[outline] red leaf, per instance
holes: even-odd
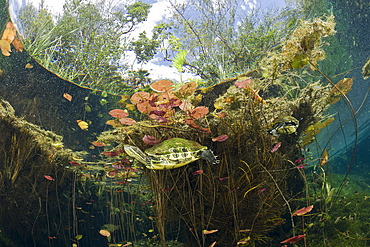
[[[310,206],[296,210],[293,214],[293,216],[296,215],[296,216],[300,216],[305,214],[309,212],[313,209],[313,207],[315,206],[311,205]]]
[[[275,145],[270,152],[273,153],[277,151],[281,146],[282,142],[279,142],[276,144]]]
[[[174,83],[168,80],[158,80],[156,81],[150,85],[151,89],[157,92],[164,92],[172,89],[174,84]]]
[[[155,138],[155,137],[148,135],[144,135],[144,137],[142,139],[145,144],[151,145],[155,145],[161,142],[161,140]]]
[[[228,135],[220,135],[220,136],[213,138],[212,139],[213,142],[220,141],[218,142],[226,141],[224,140],[228,139]]]
[[[287,239],[281,242],[282,243],[295,243],[306,236],[306,234],[304,234],[302,235],[294,236],[294,237]]]
[[[148,101],[150,97],[150,93],[146,92],[136,92],[136,93],[132,95],[130,101],[134,104],[140,103],[146,101]]]
[[[199,107],[194,108],[191,114],[191,116],[195,118],[195,119],[199,119],[203,117],[209,113],[209,111],[208,107],[203,106],[199,106]]]
[[[202,174],[205,172],[202,170],[198,170],[193,172],[192,171],[192,175],[195,175]]]
[[[136,123],[137,122],[133,119],[129,118],[120,118],[119,121],[123,124],[128,125],[132,125]]]
[[[119,156],[119,152],[113,151],[105,151],[107,152],[103,152],[103,154],[109,157],[112,157]]]
[[[128,116],[130,114],[126,111],[121,109],[114,109],[110,111],[109,112],[108,114],[115,118],[123,118]]]
[[[101,147],[106,146],[106,144],[102,142],[94,141],[95,142],[91,142],[91,144],[97,147]]]
[[[241,88],[245,88],[249,87],[251,82],[253,81],[249,78],[244,80],[238,81],[235,82],[235,86]]]
[[[48,175],[44,175],[45,178],[51,181],[55,179],[53,178],[52,177]]]

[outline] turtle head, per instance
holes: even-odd
[[[219,163],[219,159],[218,161],[217,158],[213,153],[212,151],[207,149],[202,149],[204,150],[200,150],[198,154],[199,157],[208,161],[212,164],[216,164]]]
[[[146,165],[150,164],[150,159],[148,155],[146,154],[141,150],[137,147],[136,146],[124,145],[124,149],[127,154],[128,155],[143,164]]]

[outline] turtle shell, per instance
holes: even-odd
[[[196,142],[180,138],[173,138],[166,140],[156,145],[151,148],[145,150],[145,154],[146,153],[150,156],[154,156],[171,154],[176,153],[188,153],[188,152],[196,154],[198,151],[207,149],[207,147],[203,146]]]

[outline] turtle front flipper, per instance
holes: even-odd
[[[146,166],[150,166],[150,160],[149,156],[142,151],[137,147],[136,146],[124,145],[124,149],[127,154],[128,155],[133,158],[135,159]]]

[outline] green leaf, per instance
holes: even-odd
[[[83,236],[81,235],[77,235],[75,238],[77,241],[82,239]]]
[[[177,67],[178,72],[180,73],[182,72],[182,68],[185,62],[187,53],[190,51],[186,50],[181,50],[175,57],[173,60],[173,65],[176,69]]]

